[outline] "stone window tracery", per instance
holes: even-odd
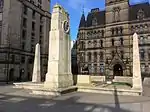
[[[93,18],[92,23],[93,26],[96,26],[97,24],[97,19],[95,18]]]
[[[142,20],[144,19],[145,15],[143,10],[141,8],[137,13],[137,19]]]

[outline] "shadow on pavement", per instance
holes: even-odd
[[[57,97],[59,98],[54,98],[53,100],[40,98],[33,98],[17,96],[10,95],[0,94],[0,112],[36,112],[132,112],[124,109],[121,109],[120,106],[118,97],[117,92],[117,91],[116,89],[114,93],[115,97],[115,108],[114,105],[105,105],[101,104],[87,103],[80,102],[80,97],[75,96],[71,96],[67,98]]]

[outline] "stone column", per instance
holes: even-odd
[[[138,35],[135,33],[133,36],[133,89],[138,89],[142,90],[142,85],[141,74],[140,61],[139,50],[138,39]]]
[[[39,43],[36,44],[35,53],[34,64],[33,71],[32,82],[36,83],[40,83],[41,81],[40,68],[40,47]]]

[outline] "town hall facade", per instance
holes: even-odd
[[[106,0],[106,6],[104,11],[100,11],[100,9],[98,8],[92,9],[88,14],[86,18],[83,12],[80,22],[77,38],[77,56],[78,74],[83,74],[98,75],[102,76],[103,75],[110,74],[114,76],[132,76],[132,58],[133,52],[132,48],[133,34],[136,32],[139,36],[139,46],[141,65],[141,70],[142,74],[146,75],[150,75],[150,11],[150,7],[149,3],[144,3],[140,4],[132,5],[129,4],[129,0]]]

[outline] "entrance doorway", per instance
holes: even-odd
[[[116,64],[115,66],[114,64],[113,72],[114,76],[123,76],[123,70],[121,65],[120,64]]]

